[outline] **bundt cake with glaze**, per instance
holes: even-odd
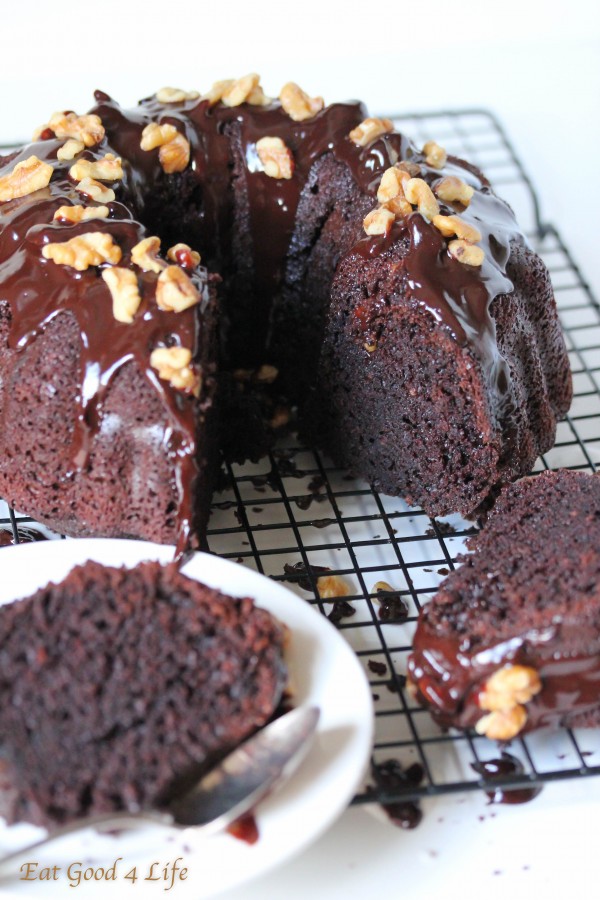
[[[430,142],[420,151],[386,119],[369,118],[360,103],[325,105],[290,82],[275,101],[265,96],[256,76],[216,83],[206,95],[165,88],[127,112],[100,91],[90,114],[57,113],[36,133],[34,143],[2,160],[0,171],[0,410],[1,421],[0,496],[55,529],[69,534],[128,535],[182,545],[204,530],[220,441],[227,443],[215,418],[215,398],[230,396],[228,371],[278,370],[278,391],[299,405],[303,432],[342,464],[384,491],[420,504],[430,515],[473,512],[505,483],[523,474],[553,442],[557,418],[568,410],[571,394],[569,367],[547,272],[518,231],[513,214],[478,171]],[[235,403],[220,415],[234,435],[247,427],[234,420]]]
[[[60,584],[50,584],[29,597],[0,607],[0,739],[11,771],[12,807],[1,811],[11,821],[27,820],[47,826],[84,816],[121,810],[136,811],[167,803],[198,780],[217,761],[274,717],[287,684],[284,626],[248,598],[232,598],[180,574],[175,563],[165,567],[156,562],[144,562],[131,569],[107,567],[92,561],[73,569]]]
[[[492,739],[509,740],[521,732],[544,726],[598,726],[600,717],[600,475],[562,469],[521,480],[503,489],[482,532],[470,542],[474,553],[462,557],[462,565],[445,579],[435,596],[422,608],[408,665],[408,676],[420,701],[443,727],[473,728]]]

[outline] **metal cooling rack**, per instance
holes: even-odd
[[[384,496],[332,466],[329,460],[290,439],[257,465],[228,466],[230,487],[216,496],[208,536],[210,551],[244,564],[275,579],[285,581],[324,615],[330,615],[334,604],[320,599],[316,584],[320,565],[345,578],[353,591],[346,599],[354,611],[336,624],[358,656],[371,683],[377,713],[373,762],[395,758],[405,766],[417,762],[423,767],[422,783],[385,791],[366,786],[355,802],[412,800],[422,797],[483,789],[491,785],[474,772],[470,765],[498,755],[497,746],[478,734],[443,733],[404,691],[404,672],[418,610],[436,590],[444,575],[451,569],[473,527],[456,516],[436,521],[398,499]],[[542,220],[538,200],[529,179],[498,121],[484,110],[389,116],[419,143],[435,138],[451,153],[466,158],[482,168],[500,193],[512,206],[533,247],[542,255],[551,272],[573,371],[575,395],[569,416],[558,425],[556,446],[536,463],[535,471],[563,467],[593,471],[600,458],[600,307],[555,227]],[[512,741],[510,752],[521,760],[525,773],[493,782],[493,786],[520,787],[600,774],[600,730],[562,730],[553,733],[539,732]],[[373,588],[377,581],[388,582],[409,607],[409,619],[402,625],[382,624]],[[4,506],[0,511],[0,527],[33,522]],[[286,574],[284,566],[302,565],[304,573]]]

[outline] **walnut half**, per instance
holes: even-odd
[[[525,706],[542,688],[542,683],[538,673],[535,669],[517,664],[506,666],[496,671],[486,682],[483,691],[479,694],[478,702],[481,709],[489,712],[478,721],[475,727],[477,732],[495,740],[509,740],[521,731],[527,720],[527,713]]]
[[[201,389],[201,377],[191,364],[192,355],[189,349],[181,347],[172,347],[168,348],[157,348],[151,352],[150,364],[158,373],[160,379],[168,381],[174,388],[199,396]]]
[[[64,242],[47,244],[42,249],[42,255],[45,259],[52,260],[59,265],[69,266],[79,271],[83,271],[92,266],[97,266],[107,262],[115,266],[121,259],[121,249],[113,240],[110,234],[96,231],[78,235]]]
[[[25,196],[47,186],[50,181],[53,171],[52,166],[42,161],[33,154],[27,159],[17,163],[9,173],[0,177],[0,203]]]

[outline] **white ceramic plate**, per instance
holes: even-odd
[[[90,878],[79,882],[76,897],[105,897],[112,888],[120,896],[152,897],[165,896],[203,898],[239,885],[281,863],[313,841],[343,811],[360,783],[370,752],[374,724],[370,689],[356,656],[333,626],[319,613],[285,587],[238,564],[199,552],[183,568],[185,574],[235,596],[249,595],[289,627],[291,635],[288,660],[296,702],[319,705],[322,714],[315,743],[297,773],[255,810],[261,838],[251,846],[226,834],[203,838],[193,832],[150,827],[121,837],[100,836],[91,831],[58,842],[22,862],[38,862],[31,875],[40,875],[50,866],[45,879],[26,881],[18,879],[20,862],[11,869],[13,879],[0,881],[1,896],[65,897],[70,884],[86,871]],[[173,558],[172,548],[136,541],[104,540],[51,541],[1,550],[0,604],[26,596],[49,581],[60,581],[74,565],[93,559],[105,564],[132,566],[147,558],[166,562]],[[42,831],[27,825],[5,827],[0,823],[0,851],[8,852],[44,835]],[[187,869],[186,880],[177,879],[169,892],[173,862]],[[117,861],[113,878],[107,881],[101,870]],[[135,868],[136,880],[124,877]],[[159,880],[144,880],[151,874]]]

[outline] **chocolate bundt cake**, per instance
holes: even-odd
[[[0,171],[0,494],[18,508],[66,534],[127,535],[180,543],[203,531],[214,479],[216,447],[257,422],[234,403],[220,415],[228,427],[221,433],[213,418],[218,368],[222,398],[232,395],[225,371],[279,370],[278,389],[301,408],[304,432],[343,464],[385,491],[421,504],[432,515],[476,510],[503,483],[528,472],[537,454],[552,446],[557,418],[568,409],[571,393],[569,369],[548,275],[517,229],[514,216],[480,172],[429,141],[420,151],[386,119],[368,118],[360,103],[329,105],[287,83],[276,102],[268,99],[255,75],[216,84],[205,96],[167,88],[127,112],[100,91],[91,114],[57,113],[37,133],[33,144],[2,160]],[[263,438],[246,440],[259,452]],[[219,347],[215,338],[217,292]]]
[[[195,781],[213,763],[269,721],[278,706],[287,678],[283,655],[284,630],[266,611],[256,608],[250,599],[233,599],[181,575],[175,567],[147,561],[130,570],[110,568],[91,562],[72,571],[60,585],[50,584],[28,598],[0,608],[0,742],[9,762],[18,799],[10,818],[47,825],[97,813],[161,806]]]
[[[600,475],[562,470],[522,480],[503,489],[482,533],[471,541],[474,552],[462,558],[462,566],[447,577],[435,596],[421,611],[407,673],[417,696],[441,725],[463,729],[471,727],[493,739],[508,740],[521,732],[544,726],[600,726]]]

